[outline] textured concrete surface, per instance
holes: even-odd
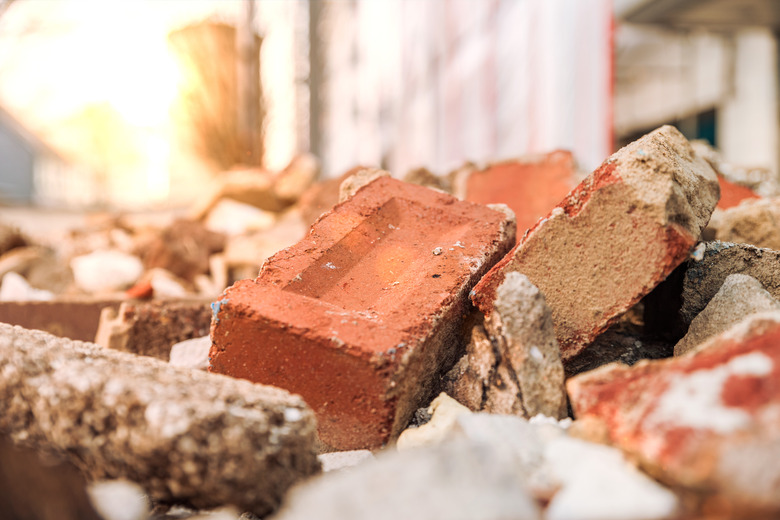
[[[154,500],[188,503],[201,509],[230,503],[263,515],[274,509],[290,485],[320,469],[315,454],[316,427],[313,415],[301,399],[282,390],[212,374],[172,367],[160,360],[105,349],[93,344],[70,341],[39,332],[1,324],[0,329],[0,431],[5,432],[17,443],[62,454],[90,479],[124,478],[140,483]]]
[[[727,277],[716,294],[702,311],[693,319],[687,333],[674,347],[674,355],[680,355],[689,352],[708,339],[722,332],[752,314],[764,311],[780,310],[780,302],[765,290],[760,282],[748,275],[742,274],[732,274]]]

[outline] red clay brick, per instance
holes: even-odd
[[[508,271],[522,272],[542,291],[552,311],[556,333],[564,362],[581,351],[612,323],[664,279],[686,258],[708,221],[718,199],[718,186],[715,173],[707,162],[696,156],[685,138],[673,127],[665,126],[647,135],[617,152],[581,183],[544,219],[528,230],[513,251],[494,267],[475,288],[472,299],[486,315],[490,314],[497,289]]]
[[[729,181],[722,176],[718,174],[718,180],[720,187],[720,191],[721,195],[717,207],[721,209],[727,209],[739,205],[743,200],[757,198],[762,198],[749,188]]]
[[[379,447],[399,434],[417,408],[428,402],[441,374],[453,364],[463,347],[458,329],[469,306],[467,294],[477,280],[508,251],[514,241],[514,224],[503,212],[459,200],[449,195],[388,178],[381,178],[359,190],[357,194],[321,217],[302,241],[267,260],[256,280],[243,280],[228,288],[220,301],[213,303],[211,371],[285,388],[302,396],[318,415],[320,437],[324,444],[341,450]]]
[[[694,353],[664,360],[642,361],[631,367],[615,363],[569,379],[567,385],[572,406],[577,418],[596,418],[606,426],[612,442],[639,460],[647,470],[666,482],[706,492],[714,492],[731,502],[780,512],[780,466],[778,460],[780,441],[780,330],[780,312],[774,311],[754,315],[704,344]]]
[[[503,203],[510,207],[515,214],[519,238],[526,229],[530,228],[542,217],[548,214],[577,184],[577,169],[571,152],[559,150],[533,158],[527,158],[493,164],[482,170],[469,172],[465,181],[455,181],[461,185],[457,189],[457,194],[466,200],[482,204]]]

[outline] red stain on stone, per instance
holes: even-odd
[[[317,413],[322,442],[337,449],[377,448],[399,432],[416,408],[427,402],[438,375],[456,360],[460,346],[454,333],[468,307],[468,292],[476,281],[514,242],[514,234],[505,232],[505,216],[484,206],[460,201],[451,196],[388,178],[380,178],[320,218],[301,242],[269,258],[256,280],[242,280],[227,290],[215,307],[210,370],[280,387],[300,394]]]
[[[731,182],[720,175],[718,175],[718,181],[720,188],[720,198],[717,207],[721,209],[727,209],[739,205],[743,200],[757,198],[762,198],[749,188]]]
[[[576,168],[571,152],[558,150],[542,156],[535,160],[524,160],[510,161],[493,165],[483,170],[471,173],[466,182],[466,200],[483,204],[503,203],[510,207],[515,214],[519,239],[525,230],[531,227],[569,193],[576,183]]]

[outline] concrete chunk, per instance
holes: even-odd
[[[716,213],[713,217],[710,227],[715,230],[714,238],[720,241],[749,244],[758,247],[780,250],[780,196],[770,198],[758,198],[746,200],[736,206]]]
[[[0,431],[6,432],[15,442],[63,454],[90,479],[126,478],[141,484],[155,501],[186,503],[202,508],[231,503],[263,515],[276,508],[287,488],[300,479],[319,471],[315,450],[315,418],[302,399],[285,391],[217,375],[172,367],[160,360],[104,349],[96,345],[57,338],[46,333],[0,324]]]
[[[703,253],[700,259],[688,260],[682,287],[682,305],[680,311],[680,318],[684,324],[690,324],[716,294],[725,280],[729,275],[738,273],[748,275],[758,280],[767,291],[776,299],[780,298],[780,251],[759,248],[749,245],[714,241],[705,243]]]
[[[582,350],[612,323],[663,280],[678,265],[686,259],[716,205],[719,190],[715,172],[705,161],[695,155],[686,139],[673,127],[666,126],[656,130],[617,152],[576,188],[545,218],[528,231],[515,249],[489,272],[476,287],[472,299],[487,316],[491,313],[496,291],[508,272],[521,271],[543,292],[552,310],[554,325],[564,362]]]
[[[775,310],[780,310],[780,302],[769,294],[755,278],[744,274],[733,274],[728,276],[717,293],[709,302],[703,311],[694,318],[686,335],[675,345],[674,354],[679,355],[689,352],[708,339],[724,331],[749,315],[764,311]]]

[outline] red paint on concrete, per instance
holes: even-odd
[[[725,333],[715,338],[695,354],[663,360],[641,362],[632,367],[616,364],[571,378],[567,384],[572,407],[578,420],[587,416],[598,417],[607,425],[611,441],[640,460],[656,474],[660,470],[664,480],[679,484],[705,487],[723,485],[709,480],[723,446],[733,446],[770,435],[778,436],[780,426],[769,410],[780,405],[780,321],[769,325],[759,324],[740,337],[733,337]],[[690,412],[699,417],[720,413],[718,407],[746,412],[749,422],[730,431],[721,431],[703,426],[695,427],[686,421],[685,406],[711,402],[706,399],[697,402],[693,388],[689,397],[695,404],[681,403],[679,418],[659,421],[653,416],[670,387],[681,379],[703,371],[719,370],[736,357],[758,352],[771,360],[771,370],[762,374],[729,374],[716,398],[715,408]],[[696,392],[719,391],[705,386],[708,381],[699,379]]]
[[[555,151],[535,159],[523,159],[494,164],[483,170],[470,173],[466,183],[465,200],[484,204],[503,203],[510,207],[515,214],[519,239],[525,230],[531,228],[538,220],[549,212],[576,184],[576,166],[571,153],[567,151]]]
[[[718,181],[720,188],[720,199],[716,208],[727,209],[738,205],[744,200],[758,198],[762,198],[749,188],[729,181],[720,175],[718,175]]]
[[[398,434],[417,407],[426,404],[439,373],[454,362],[461,344],[456,329],[468,309],[468,292],[481,275],[507,251],[515,239],[502,213],[429,189],[382,177],[321,217],[302,241],[268,259],[256,280],[243,280],[226,290],[221,300],[214,305],[210,370],[284,388],[302,396],[318,415],[320,437],[325,444],[338,449],[376,448]]]

